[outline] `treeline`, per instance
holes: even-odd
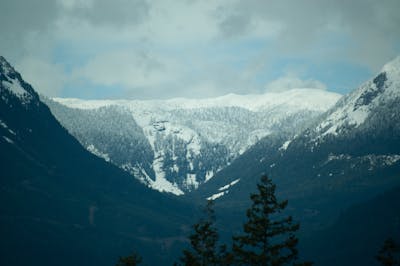
[[[213,201],[208,201],[204,211],[204,217],[197,223],[193,227],[193,232],[189,237],[191,245],[189,249],[185,249],[179,261],[174,264],[176,266],[204,266],[237,265],[278,266],[284,265],[303,266],[308,266],[314,264],[309,261],[301,261],[298,254],[297,245],[299,241],[295,234],[299,228],[299,223],[293,221],[292,216],[285,216],[283,212],[289,201],[278,201],[275,195],[275,191],[276,187],[268,177],[264,175],[257,186],[257,193],[251,194],[250,198],[252,202],[251,206],[247,211],[247,221],[243,224],[243,234],[232,236],[232,244],[229,249],[227,245],[219,243],[219,236],[215,224],[216,220],[213,205]],[[400,247],[391,239],[387,239],[376,257],[382,266],[400,266]],[[141,264],[142,258],[134,252],[131,256],[120,258],[116,266],[135,266]]]

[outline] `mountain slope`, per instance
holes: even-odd
[[[400,69],[399,58],[387,64],[375,78],[367,82],[352,93],[344,97],[332,108],[323,115],[306,130],[289,140],[282,138],[266,137],[255,145],[235,161],[216,178],[208,183],[201,191],[205,191],[213,187],[217,188],[225,185],[241,177],[242,172],[236,170],[242,168],[244,172],[248,169],[257,175],[266,172],[277,175],[277,182],[283,182],[285,178],[291,180],[296,177],[297,181],[311,182],[306,188],[310,193],[318,186],[324,186],[328,183],[332,186],[343,186],[342,182],[352,181],[349,176],[362,174],[354,172],[360,171],[367,175],[372,174],[380,169],[384,171],[397,166],[400,161],[400,75],[398,71]],[[250,163],[249,167],[241,167],[246,163]],[[287,174],[294,177],[283,177]],[[219,176],[226,176],[225,180]]]
[[[344,97],[318,120],[301,133],[290,139],[268,136],[260,141],[234,161],[198,190],[188,195],[189,199],[203,201],[207,198],[215,198],[220,211],[230,218],[222,222],[222,228],[230,228],[227,230],[239,230],[241,224],[232,221],[241,221],[243,212],[247,207],[249,194],[255,190],[255,184],[263,173],[267,173],[277,185],[279,198],[289,199],[289,212],[301,222],[303,236],[310,236],[332,224],[343,210],[356,204],[367,200],[392,188],[400,185],[400,63],[398,58],[388,63],[376,77],[368,81],[355,91]],[[346,258],[335,252],[340,261],[339,265],[346,265]],[[392,202],[393,206],[398,206],[400,202]],[[335,249],[340,250],[339,246]]]
[[[191,209],[176,198],[161,194],[145,187],[123,171],[86,151],[58,122],[52,115],[49,109],[39,99],[37,94],[7,62],[0,56],[0,167],[1,171],[0,186],[1,194],[0,215],[1,247],[0,265],[113,265],[119,256],[128,253],[134,248],[141,253],[150,264],[155,264],[173,259],[174,251],[181,241],[186,224],[192,223],[185,217],[192,217]]]
[[[267,93],[263,95],[236,95],[232,94],[216,98],[196,100],[192,99],[180,99],[145,101],[126,101],[62,99],[46,100],[52,111],[62,124],[90,151],[101,156],[137,177],[148,186],[161,191],[165,191],[180,195],[196,189],[209,180],[217,173],[264,136],[278,133],[288,138],[301,130],[305,123],[313,119],[335,103],[340,95],[318,90],[297,89],[280,93]],[[132,146],[131,150],[119,150],[117,155],[114,148],[117,144],[126,147]],[[133,131],[123,124],[130,119]],[[139,151],[146,153],[146,157],[136,158]],[[142,143],[140,147],[131,144]],[[102,136],[98,138],[98,131]]]
[[[328,266],[341,265],[344,257],[347,265],[381,265],[375,258],[382,246],[385,240],[390,237],[398,241],[400,240],[400,228],[399,223],[400,215],[399,211],[400,197],[400,188],[396,187],[365,202],[355,205],[341,213],[340,217],[333,225],[309,238],[302,239],[302,243],[310,252],[307,256],[313,259],[317,265],[324,265]],[[332,250],[337,250],[337,252],[332,252]],[[338,257],[337,253],[341,254]]]

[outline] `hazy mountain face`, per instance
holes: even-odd
[[[0,167],[1,171],[0,184],[0,230],[2,237],[0,243],[1,254],[0,265],[114,265],[120,255],[128,254],[133,249],[137,250],[150,264],[159,265],[166,261],[169,265],[179,251],[194,210],[174,197],[157,192],[144,186],[127,173],[86,151],[73,136],[66,131],[53,116],[47,106],[41,102],[37,94],[5,60],[0,56]]]
[[[278,134],[282,137],[289,138],[298,133],[311,121],[336,102],[341,95],[318,90],[305,89],[276,93],[269,93],[262,95],[228,95],[218,98],[197,100],[191,99],[181,99],[150,101],[87,101],[75,99],[58,99],[46,100],[53,113],[68,131],[76,137],[88,150],[127,171],[147,185],[155,189],[180,195],[196,189],[265,136]]]

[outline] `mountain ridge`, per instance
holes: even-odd
[[[303,89],[298,89],[279,93],[266,93],[262,95],[229,95],[208,99],[178,99],[146,101],[131,100],[85,100],[56,98],[54,102],[50,100],[45,100],[61,123],[88,149],[100,155],[105,153],[113,163],[129,172],[148,186],[160,191],[165,191],[180,195],[196,189],[254,144],[260,139],[269,134],[278,132],[289,137],[298,132],[303,125],[320,114],[322,110],[333,104],[340,96],[334,93],[319,90]],[[92,134],[86,130],[87,124],[96,123],[91,120],[76,126],[69,114],[80,112],[82,115],[75,115],[75,121],[89,113],[96,113],[96,110],[105,110],[110,107],[119,108],[121,114],[125,112],[124,116],[131,116],[142,130],[145,138],[140,133],[140,142],[148,142],[151,148],[147,153],[153,152],[153,160],[147,159],[144,163],[129,159],[133,156],[123,151],[125,162],[117,163],[107,145],[98,139],[82,136],[82,129],[88,135]],[[114,134],[108,129],[110,139],[119,134],[116,128]],[[129,146],[129,141],[125,138],[118,142],[124,142]],[[95,118],[104,121],[105,116]],[[56,103],[68,106],[69,110]],[[94,124],[92,131],[96,131]]]

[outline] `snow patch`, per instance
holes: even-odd
[[[8,127],[0,118],[0,126],[1,126],[6,129],[8,129]]]
[[[32,95],[25,90],[21,85],[19,80],[15,79],[8,81],[1,81],[3,87],[7,89],[20,99],[23,104],[29,103],[32,99]]]
[[[199,183],[196,179],[196,174],[188,174],[187,173],[186,178],[184,182],[188,189],[189,188],[197,189],[199,185]]]
[[[283,144],[279,149],[279,151],[285,151],[288,147],[292,140],[287,140],[287,141],[283,143]]]
[[[240,177],[239,179],[237,179],[233,181],[226,185],[219,188],[218,187],[218,191],[223,191],[228,189],[236,184],[240,181]]]
[[[3,140],[4,138],[8,143],[13,144],[14,144],[14,141],[9,138],[5,136],[3,136]]]
[[[138,165],[136,166],[132,166],[131,163],[126,163],[121,166],[122,169],[130,173],[131,174],[141,182],[150,188],[163,192],[171,193],[177,195],[183,195],[184,193],[178,188],[176,184],[173,184],[164,178],[165,177],[161,174],[156,175],[156,180],[151,179],[150,177],[142,167]]]
[[[104,153],[100,151],[92,144],[90,144],[86,149],[90,152],[98,157],[103,158],[105,161],[110,162],[110,158],[108,154],[106,153]]]
[[[224,196],[224,195],[229,193],[229,190],[225,190],[227,191],[224,191],[214,194],[209,197],[207,197],[207,200],[214,200],[219,198],[223,196]]]
[[[177,184],[169,182],[165,177],[165,171],[163,171],[163,169],[164,161],[162,152],[157,152],[159,153],[155,154],[155,158],[153,162],[153,167],[155,174],[155,181],[154,181],[150,179],[150,185],[152,188],[161,192],[167,192],[172,193],[176,195],[182,195],[185,193],[181,190],[180,190]]]
[[[400,161],[400,155],[395,154],[387,155],[378,155],[372,154],[364,156],[353,157],[349,155],[345,154],[333,155],[335,154],[330,154],[327,159],[323,164],[324,165],[332,161],[337,160],[345,160],[350,161],[348,160],[354,161],[355,165],[363,163],[368,163],[370,168],[368,169],[372,170],[377,167],[383,167],[390,166]]]
[[[205,182],[209,181],[214,175],[214,171],[212,169],[211,171],[207,171],[206,174],[205,178]]]

